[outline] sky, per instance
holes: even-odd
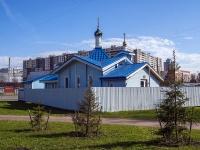
[[[58,55],[65,53],[77,52],[79,50],[91,50],[95,47],[94,38],[94,33],[97,27],[97,18],[100,17],[100,29],[103,33],[102,40],[102,44],[103,48],[107,48],[112,45],[121,46],[123,41],[123,34],[126,33],[126,37],[127,47],[139,49],[154,56],[162,58],[163,62],[168,58],[173,59],[173,50],[176,50],[176,60],[181,67],[181,70],[187,70],[195,73],[200,72],[200,1],[198,0],[0,0],[0,68],[8,67],[8,58],[11,57],[11,66],[22,68],[23,60],[39,57],[47,57],[50,55]]]

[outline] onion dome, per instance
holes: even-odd
[[[102,35],[102,33],[98,27],[97,29],[94,33],[95,38],[96,36],[101,37]]]
[[[99,23],[100,19],[98,17],[98,24],[97,29],[94,33],[94,36],[97,37],[102,37],[102,33],[99,28]]]

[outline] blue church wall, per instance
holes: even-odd
[[[141,87],[141,85],[140,81],[143,79],[147,79],[148,83],[149,81],[149,69],[147,68],[145,68],[141,70],[128,79],[126,81],[126,87]],[[159,82],[157,78],[151,73],[150,74],[150,87],[159,87]]]
[[[92,76],[93,82],[93,86],[96,87],[101,87],[101,82],[100,77],[104,76],[103,75],[103,72],[100,70],[99,70],[87,65],[87,70],[88,76]],[[89,80],[87,76],[87,80],[88,82],[86,83],[89,83]]]
[[[125,79],[116,79],[118,80],[114,79],[105,79],[103,80],[102,81],[102,86],[105,87],[110,87],[112,83],[113,88],[114,87],[125,87],[126,86],[125,83]]]
[[[87,65],[87,64],[82,63],[77,61],[73,61],[73,62],[62,69],[58,74],[58,83],[59,83],[57,87],[60,88],[65,88],[65,83],[66,85],[65,79],[67,76],[68,80],[68,87],[71,88],[84,87],[88,87],[89,79],[89,75],[92,76],[93,82],[93,86],[98,87],[102,86],[101,85],[101,82],[99,78],[102,76],[102,71],[99,70]],[[79,79],[79,83],[81,84],[78,84],[78,77]]]
[[[57,87],[57,83],[45,83],[45,89],[49,89],[56,88]]]

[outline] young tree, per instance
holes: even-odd
[[[101,112],[99,105],[98,101],[97,103],[97,98],[91,87],[92,85],[91,81],[90,84],[90,85],[86,92],[85,91],[84,99],[78,103],[78,112],[75,112],[75,113],[72,117],[75,127],[75,130],[77,134],[77,136],[85,136],[89,137],[94,136],[98,136],[101,122],[100,114]]]
[[[38,101],[37,104],[37,106],[32,108],[34,109],[32,113],[33,113],[33,117],[31,117],[30,112],[29,110],[29,113],[32,127],[35,131],[46,130],[47,128],[48,121],[49,117],[49,114],[46,122],[44,119],[44,117],[45,107],[41,105],[40,101]]]
[[[180,83],[182,81],[178,81],[176,73],[177,73],[180,68],[179,64],[174,61],[170,64],[169,69],[166,76],[164,80],[164,84],[165,86],[169,86],[175,82],[173,81],[176,81]]]
[[[171,81],[169,89],[164,91],[165,92],[165,96],[163,100],[158,104],[157,111],[157,117],[159,121],[160,125],[160,129],[155,133],[163,136],[163,141],[168,144],[170,145],[177,144],[188,144],[190,141],[190,134],[191,130],[189,130],[186,126],[186,122],[192,122],[191,118],[191,110],[190,110],[186,107],[184,107],[185,102],[189,100],[181,90],[178,83],[175,78],[175,73],[176,69],[181,67],[175,67],[174,65],[174,79],[173,83],[171,79]],[[173,54],[174,58],[174,63],[175,61],[175,50]]]

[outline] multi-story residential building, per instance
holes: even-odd
[[[164,61],[164,71],[168,71],[170,68],[170,64],[171,66],[172,60],[171,59],[167,59],[165,63]]]
[[[46,74],[57,68],[59,66],[64,62],[71,58],[72,56],[77,55],[79,54],[77,53],[70,54],[66,53],[62,53],[64,54],[56,56],[54,55],[49,55],[48,57],[42,58],[39,57],[35,59],[24,60],[23,63],[23,80],[25,80],[31,77],[35,77],[34,76]],[[91,52],[81,51],[80,50],[79,55],[87,55],[91,53]]]
[[[159,74],[162,70],[162,59],[158,57],[153,57],[155,56],[150,55],[150,53],[146,53],[142,51],[140,50],[142,49],[135,49],[134,51],[135,55],[134,56],[134,61],[135,63],[148,62]]]
[[[106,48],[104,49],[105,51],[111,58],[115,56],[119,51],[123,50],[124,47],[122,46],[111,45],[111,47],[110,48]],[[133,52],[133,49],[127,47],[126,50],[129,51]]]
[[[190,72],[191,71],[181,70],[177,70],[176,73],[176,80],[183,81],[181,82],[186,83],[190,82],[191,77]]]
[[[86,57],[90,57],[88,56],[92,53],[92,49],[91,51],[79,50],[81,51],[78,51],[77,55],[78,55]]]
[[[162,59],[157,57],[155,57],[149,54],[150,53],[146,53],[144,52],[140,50],[142,49],[132,49],[127,47],[127,51],[133,52],[136,54],[132,56],[133,58],[131,59],[135,62],[133,63],[137,63],[148,62],[159,74],[162,70]],[[105,48],[105,52],[111,57],[114,57],[119,51],[123,50],[123,46],[119,46],[113,45],[109,48]]]
[[[68,54],[70,53],[64,53],[61,55],[56,56],[54,55],[49,55],[48,57],[42,58],[31,59],[23,61],[23,78],[26,79],[31,72],[33,72],[52,71],[62,64],[62,63],[66,61],[75,55],[83,56],[87,57],[94,51],[92,50],[89,51],[81,50],[76,53]],[[148,53],[146,53],[142,51],[139,49],[134,49],[136,50],[127,47],[126,50],[127,51],[134,52],[135,54],[136,55],[132,55],[132,60],[134,63],[138,63],[147,62],[159,73],[161,72],[162,68],[162,61],[160,58],[152,56]],[[110,48],[106,48],[104,49],[105,51],[111,58],[115,56],[118,52],[123,50],[123,48],[125,47],[121,46],[112,45]],[[32,74],[31,77],[33,76]]]
[[[36,58],[36,71],[35,69],[36,72],[41,70],[41,71],[45,69],[45,58],[41,58],[40,57]]]
[[[180,82],[186,83],[190,82],[191,76],[191,75],[190,71],[184,70],[176,70],[175,75],[175,79],[178,81],[182,81]],[[168,58],[164,63],[164,71],[161,72],[161,76],[163,77],[163,80],[171,69],[172,66],[173,68],[174,63],[171,59]],[[173,70],[172,71],[173,73]]]

